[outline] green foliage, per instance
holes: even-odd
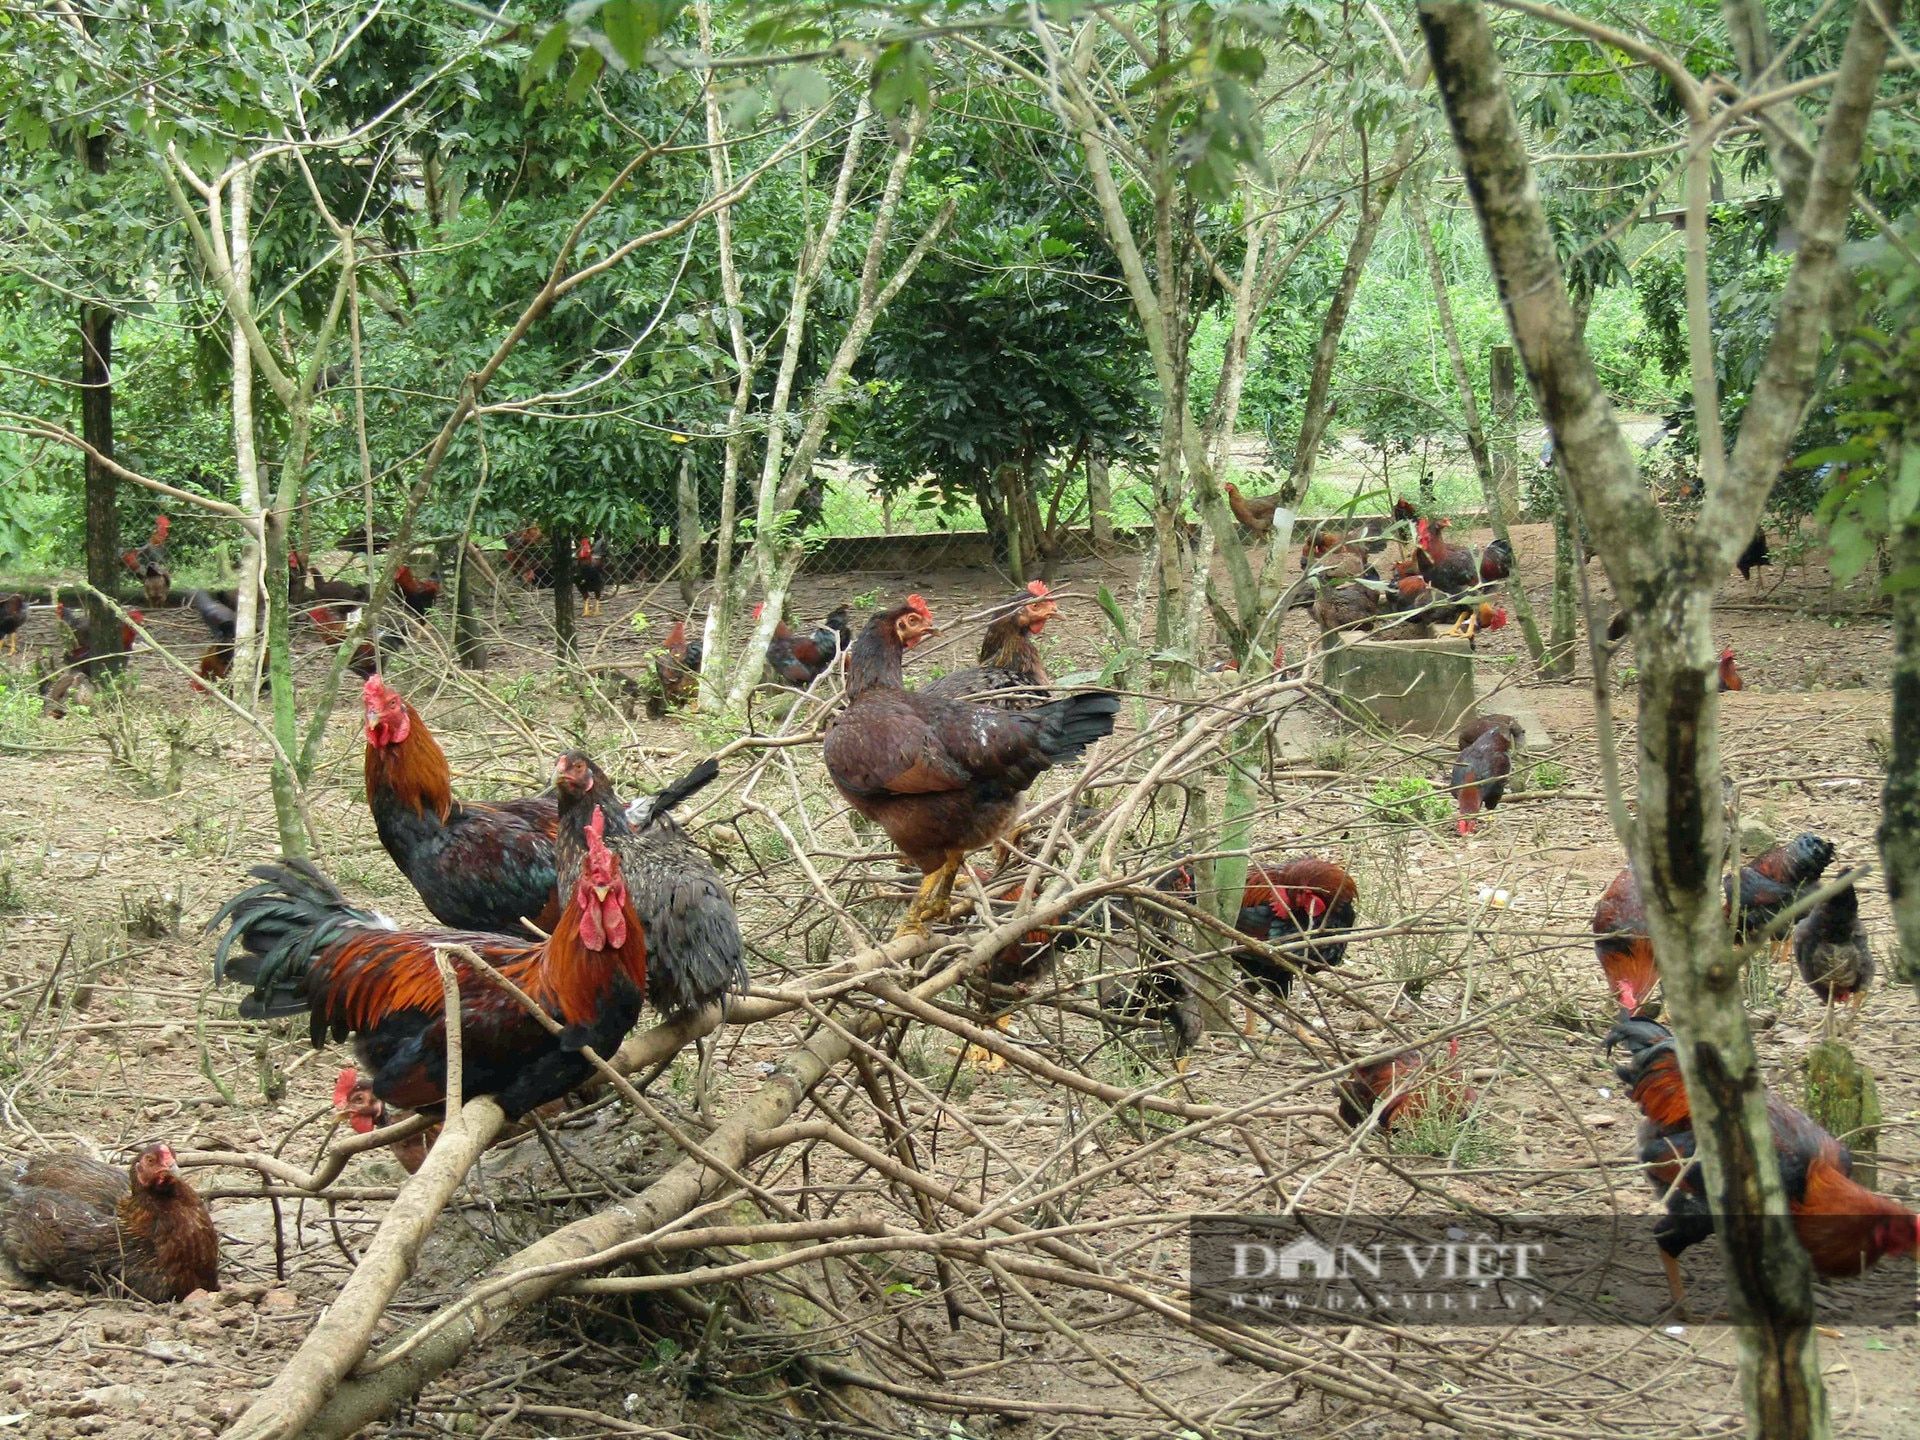
[[[1368,796],[1369,807],[1382,819],[1391,824],[1410,825],[1430,825],[1444,821],[1452,811],[1452,801],[1424,776],[1402,776],[1383,779],[1375,784]]]
[[[1532,766],[1527,778],[1527,789],[1537,791],[1550,791],[1565,788],[1571,781],[1571,772],[1567,766],[1557,761],[1543,760]]]

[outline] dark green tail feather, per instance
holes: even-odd
[[[216,982],[231,981],[250,985],[253,993],[240,1003],[240,1015],[252,1019],[303,1014],[309,1009],[304,984],[315,956],[351,928],[382,927],[381,918],[350,906],[331,881],[307,860],[292,857],[279,863],[254,867],[248,873],[263,882],[231,898],[206,926],[209,933],[230,920],[231,925],[217,949],[214,964]],[[234,956],[236,942],[245,953]]]

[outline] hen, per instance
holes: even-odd
[[[1763,528],[1756,528],[1755,534],[1737,560],[1735,565],[1741,576],[1751,587],[1757,584],[1753,573],[1763,567],[1771,567],[1771,558],[1768,540]]]
[[[119,646],[117,651],[97,652],[91,643],[90,617],[86,611],[61,601],[56,606],[58,617],[74,635],[74,642],[63,655],[58,669],[40,679],[38,688],[43,697],[43,713],[52,718],[63,718],[77,687],[84,690],[83,682],[98,678],[100,661],[131,653],[139,638],[132,624],[146,624],[146,617],[140,609],[130,609],[119,627]]]
[[[314,571],[309,572],[308,559],[297,550],[289,550],[290,596],[301,601],[309,599],[356,604],[365,604],[369,597],[368,586],[327,578]]]
[[[24,594],[12,593],[0,598],[0,638],[9,657],[16,657],[18,653],[18,633],[24,624],[28,613],[28,603]]]
[[[1422,1050],[1409,1049],[1375,1063],[1359,1067],[1335,1085],[1339,1116],[1351,1128],[1357,1128],[1378,1110],[1380,1131],[1392,1131],[1397,1125],[1433,1113],[1458,1114],[1477,1101],[1477,1094],[1467,1083],[1457,1062],[1459,1041],[1450,1040],[1447,1065],[1431,1064]]]
[[[1886,1256],[1912,1254],[1920,1240],[1920,1221],[1897,1203],[1852,1181],[1852,1157],[1848,1149],[1805,1113],[1769,1094],[1767,1106],[1773,1144],[1797,1233],[1818,1274],[1828,1278],[1859,1275]],[[1639,1130],[1639,1155],[1654,1191],[1666,1197],[1666,1212],[1653,1230],[1676,1306],[1685,1306],[1677,1256],[1714,1233],[1713,1217],[1699,1175],[1688,1099],[1671,1032],[1652,1020],[1622,1018],[1607,1037],[1608,1050],[1624,1044],[1630,1059],[1616,1070],[1644,1117]]]
[[[686,620],[675,621],[665,640],[662,654],[655,659],[655,668],[660,687],[659,708],[649,706],[657,718],[668,708],[688,704],[697,697],[703,654],[702,641],[698,638],[689,639],[686,632]]]
[[[558,827],[554,849],[561,889],[570,887],[586,861],[588,828],[594,815],[601,817],[606,844],[618,854],[631,898],[646,938],[649,1003],[669,1021],[697,1012],[747,988],[748,979],[737,918],[725,886],[707,858],[672,819],[670,812],[718,777],[718,763],[707,759],[665,790],[624,806],[607,775],[582,751],[564,753],[557,766]]]
[[[574,584],[583,597],[582,617],[591,617],[600,614],[606,579],[605,564],[606,546],[604,541],[583,537],[578,542],[573,568]]]
[[[353,1066],[341,1068],[337,1076],[333,1102],[337,1118],[345,1120],[356,1134],[367,1134],[396,1122],[385,1102],[375,1095],[370,1081],[362,1078]],[[442,1128],[438,1124],[389,1144],[388,1148],[409,1175],[417,1172]]]
[[[1719,692],[1738,691],[1744,690],[1744,679],[1737,668],[1733,649],[1729,647],[1724,649],[1719,658],[1717,683]]]
[[[1385,601],[1381,591],[1357,580],[1351,581],[1320,589],[1312,602],[1311,613],[1323,636],[1333,632],[1356,631],[1371,631]]]
[[[37,1155],[7,1166],[0,1176],[0,1253],[22,1274],[67,1285],[127,1291],[149,1302],[164,1303],[181,1299],[197,1290],[218,1291],[218,1237],[204,1202],[182,1176],[171,1148],[162,1142],[144,1148],[127,1169],[108,1165],[77,1152]]]
[[[1336,530],[1319,530],[1302,545],[1301,568],[1304,573],[1316,570],[1322,578],[1332,583],[1362,577],[1377,579],[1370,557],[1371,553],[1384,547],[1384,540],[1369,544],[1369,537],[1351,538]]]
[[[382,916],[353,908],[321,873],[302,858],[250,870],[261,882],[228,901],[207,928],[231,922],[215,954],[215,980],[236,980],[252,987],[239,1009],[244,1019],[309,1014],[312,1045],[354,1035],[356,1056],[376,1097],[415,1110],[445,1100],[447,1057],[444,993],[435,958],[437,946],[465,945],[514,982],[563,1027],[553,1035],[510,994],[462,960],[452,957],[461,1004],[463,1097],[492,1094],[509,1119],[564,1095],[594,1073],[581,1048],[610,1057],[638,1019],[646,985],[646,945],[616,855],[603,844],[603,819],[597,815],[587,825],[587,860],[549,939],[530,945],[502,935],[449,930],[400,931]]]
[[[1450,522],[1443,518],[1418,521],[1418,540],[1413,557],[1420,574],[1432,588],[1449,596],[1460,597],[1484,584],[1493,584],[1508,577],[1512,567],[1512,550],[1505,542],[1495,540],[1477,558],[1470,547],[1450,545],[1444,533]],[[1456,610],[1455,632],[1471,635],[1480,616],[1479,606],[1469,605]],[[1505,623],[1505,612],[1496,612],[1500,619],[1491,629]]]
[[[200,681],[209,684],[224,680],[230,671],[235,649],[237,617],[232,606],[204,590],[197,589],[189,593],[188,604],[200,619],[214,642],[202,656],[197,669]]]
[[[1478,814],[1498,808],[1511,773],[1511,752],[1520,739],[1519,725],[1510,715],[1486,715],[1467,724],[1460,733],[1460,749],[1450,775],[1450,787],[1457,796],[1458,815],[1457,828],[1462,836],[1473,834],[1478,826]]]
[[[1597,902],[1591,924],[1597,958],[1607,983],[1622,1008],[1631,1016],[1658,1013],[1648,1004],[1659,975],[1645,911],[1635,875],[1630,866],[1619,873]]]
[[[1079,758],[1088,745],[1111,733],[1120,698],[1109,691],[1078,694],[1026,711],[1015,712],[905,691],[902,679],[902,655],[934,629],[925,601],[914,594],[904,603],[873,617],[851,650],[847,705],[832,721],[824,742],[825,763],[837,789],[854,809],[879,825],[925,876],[902,927],[903,933],[924,933],[928,916],[944,917],[957,868],[968,851],[998,839],[1014,819],[1022,795],[1044,770]]]
[[[1804,980],[1828,1006],[1828,1025],[1831,1029],[1833,1005],[1851,1002],[1856,1007],[1876,976],[1877,968],[1865,928],[1858,915],[1858,897],[1852,885],[1820,902],[1794,926],[1792,941],[1797,966]]]
[[[416,710],[375,675],[365,683],[365,791],[382,845],[440,923],[471,930],[527,934],[526,920],[548,934],[560,916],[553,846],[557,830],[557,801],[551,794],[498,802],[461,802],[452,797],[450,770],[443,752]]]
[[[977,666],[960,670],[923,686],[918,693],[931,697],[959,700],[967,699],[1008,709],[1028,709],[1046,702],[1051,680],[1034,641],[1058,610],[1044,582],[1036,579],[1027,585],[1028,598],[988,625],[981,642]]]
[[[1265,536],[1271,531],[1275,514],[1282,504],[1282,498],[1278,493],[1262,497],[1245,497],[1232,482],[1224,486],[1231,510],[1237,521],[1255,536]]]

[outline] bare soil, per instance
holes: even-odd
[[[1328,1117],[1263,1125],[1257,1157],[1242,1131],[1217,1127],[1166,1145],[1016,1071],[975,1076],[940,1032],[910,1039],[904,1058],[967,1122],[911,1097],[927,1168],[992,1196],[1019,1170],[1053,1177],[1120,1162],[1074,1200],[1072,1219],[1116,1223],[1088,1240],[1140,1283],[1182,1294],[1185,1211],[1274,1208],[1277,1195],[1328,1205],[1402,1204],[1417,1183],[1465,1204],[1623,1213],[1630,1233],[1650,1230],[1658,1204],[1632,1164],[1633,1112],[1596,1041],[1610,1018],[1587,932],[1594,899],[1624,864],[1600,794],[1591,685],[1526,682],[1517,625],[1478,642],[1482,702],[1535,720],[1557,774],[1516,794],[1476,836],[1386,822],[1367,800],[1382,779],[1444,776],[1445,744],[1371,742],[1306,700],[1283,720],[1261,829],[1273,851],[1340,857],[1361,880],[1361,922],[1404,932],[1358,943],[1328,985],[1295,990],[1297,1020],[1252,1037],[1213,1032],[1168,1094],[1214,1104],[1252,1100],[1402,1034],[1427,1034],[1465,1013],[1490,1017],[1461,1047],[1481,1105],[1454,1158],[1351,1141]],[[0,712],[0,1143],[14,1153],[77,1143],[114,1156],[159,1137],[183,1153],[254,1148],[307,1164],[322,1150],[342,1047],[313,1053],[303,1027],[238,1021],[230,992],[212,992],[205,921],[276,848],[262,740],[148,653],[131,696],[48,722],[22,703]],[[702,1353],[699,1329],[671,1307],[595,1296],[556,1302],[525,1318],[432,1386],[413,1412],[369,1433],[529,1435],[858,1433],[1043,1436],[1173,1435],[1230,1406],[1222,1433],[1398,1436],[1441,1432],[1391,1410],[1346,1402],[1223,1354],[1150,1314],[1066,1291],[1056,1312],[1135,1383],[1126,1384],[991,1285],[969,1302],[1021,1323],[1011,1331],[970,1320],[952,1334],[929,1275],[902,1262],[887,1326],[826,1327],[807,1347],[841,1365],[879,1367],[921,1398],[868,1396],[855,1414],[809,1390],[780,1339],[783,1311],[746,1299],[747,1334]],[[223,1292],[171,1307],[48,1290],[0,1290],[0,1434],[210,1437],[276,1372],[338,1288],[402,1172],[379,1151],[348,1168],[349,1199],[268,1202],[248,1172],[197,1170],[223,1234]],[[1722,700],[1725,752],[1747,816],[1781,839],[1815,829],[1851,864],[1871,860],[1888,714],[1889,623],[1860,586],[1834,590],[1818,558],[1724,590],[1719,622],[1749,687]],[[1676,1436],[1739,1430],[1734,1342],[1725,1327],[1314,1331],[1297,1342],[1334,1371],[1400,1376],[1518,1434]],[[580,669],[554,670],[548,598],[510,590],[486,611],[494,666],[478,677],[448,667],[423,633],[393,672],[444,742],[464,794],[537,789],[557,748],[585,739],[629,789],[660,784],[726,737],[698,718],[629,716],[589,692],[579,673],[613,665],[638,673],[671,619],[671,595],[626,589],[580,627]],[[492,1151],[441,1221],[384,1334],[445,1303],[503,1255],[661,1173],[676,1157],[660,1138],[605,1103],[556,1127],[564,1170],[529,1136]],[[729,869],[759,984],[778,985],[847,948],[767,828],[725,792],[695,807],[696,829]],[[1820,1342],[1838,1434],[1893,1439],[1920,1433],[1920,1333],[1847,1324],[1838,1286]],[[893,910],[883,841],[850,827],[809,747],[761,774],[756,796],[789,817],[836,893],[883,935]],[[346,705],[310,795],[325,867],[353,897],[409,924],[429,918],[379,847],[361,796],[356,706]],[[1881,982],[1848,1039],[1880,1081],[1880,1189],[1920,1201],[1915,994]],[[917,589],[949,630],[921,672],[968,663],[980,611],[1013,588],[992,572],[804,576],[793,608],[809,624],[839,601],[869,607]],[[1774,1086],[1798,1101],[1802,1060],[1826,1017],[1787,964],[1764,968],[1751,993],[1759,1046]],[[1110,635],[1092,594],[1101,583],[1131,602],[1135,560],[1069,565],[1056,579],[1066,598],[1043,643],[1054,673],[1097,668]],[[805,1036],[800,1018],[720,1033],[704,1108],[723,1116]],[[1156,1057],[1117,1058],[1085,1016],[1036,1007],[1013,1019],[1014,1036],[1105,1077],[1152,1077]],[[876,1180],[819,1151],[806,1173],[778,1160],[763,1181],[828,1212],[891,1204]],[[1544,619],[1552,535],[1535,524],[1516,531],[1521,572]],[[688,1055],[653,1090],[680,1123],[699,1129],[702,1096]],[[154,634],[191,662],[205,642],[190,611],[154,616]],[[1868,883],[1862,908],[1884,971],[1896,948],[1883,893]],[[13,679],[34,652],[64,648],[50,611],[33,612]],[[1633,693],[1614,693],[1621,757],[1631,775]],[[1283,635],[1290,663],[1308,654],[1312,622],[1299,610]],[[1689,1253],[1686,1272],[1706,1285],[1719,1261],[1716,1241]],[[1069,998],[1100,959],[1075,954],[1059,975]],[[1638,1282],[1662,1285],[1651,1237],[1643,1237]],[[303,683],[327,657],[310,635],[301,639]],[[850,1113],[865,1103],[855,1086],[821,1090]],[[986,1398],[942,1409],[933,1396]]]

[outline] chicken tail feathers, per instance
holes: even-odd
[[[1119,696],[1112,692],[1094,691],[1069,696],[1040,707],[1030,713],[1041,722],[1037,743],[1042,753],[1052,765],[1077,760],[1088,746],[1112,733],[1120,703]]]
[[[654,818],[665,815],[691,798],[719,776],[719,763],[710,757],[656,794],[639,798],[628,807],[627,820],[636,830],[645,828]]]
[[[306,979],[315,957],[349,930],[386,925],[378,916],[352,908],[329,879],[303,858],[289,858],[278,864],[255,867],[248,873],[262,882],[230,899],[207,925],[208,932],[231,922],[214,955],[215,979],[251,985],[253,993],[241,1002],[240,1014],[248,1019],[304,1014],[308,1009]]]

